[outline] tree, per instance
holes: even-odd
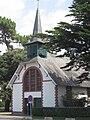
[[[15,50],[9,51],[5,53],[1,56],[0,57],[0,81],[6,81],[6,82],[10,80],[16,69],[21,61],[25,58],[26,54],[24,53],[27,51],[20,49],[13,49]]]
[[[3,82],[2,80],[0,87],[1,87],[0,94],[0,99],[2,99],[2,103],[4,103],[4,105],[5,109],[3,110],[8,111],[9,111],[10,104],[12,96],[11,90],[6,88],[7,86],[7,82]]]
[[[13,48],[13,46],[9,44],[12,43],[21,43],[22,45],[27,42],[28,42],[28,37],[24,35],[25,36],[22,36],[16,32],[16,23],[12,21],[10,21],[12,20],[4,17],[2,17],[4,18],[0,17],[0,44],[4,44],[3,43],[6,45],[7,49],[8,50],[12,50]]]
[[[75,65],[79,68],[81,67],[85,69],[88,72],[90,72],[90,0],[74,0],[72,6],[68,8],[70,8],[70,14],[66,16],[73,16],[73,19],[71,23],[70,24],[65,22],[60,22],[57,27],[54,28],[54,30],[48,31],[49,39],[49,44],[50,50],[55,51],[60,51],[62,48],[67,50],[68,51],[64,54],[67,55],[70,57],[71,61],[67,66],[69,66],[74,67]],[[87,75],[87,73],[86,73],[82,76],[86,77]]]
[[[5,53],[1,56],[0,57],[0,86],[1,88],[0,93],[0,97],[3,101],[5,104],[5,111],[9,111],[9,108],[11,100],[11,90],[6,88],[7,85],[15,71],[18,66],[20,62],[24,60],[25,57],[26,59],[26,51],[22,49],[15,49],[11,51],[9,51]]]
[[[10,45],[11,42],[13,38],[13,35],[14,37],[16,33],[15,26],[16,28],[16,24],[15,23],[10,20],[12,19],[7,19],[4,17],[5,18],[0,17],[0,43],[5,43],[5,45],[6,45],[8,50],[9,50],[11,46]]]

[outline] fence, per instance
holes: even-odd
[[[43,116],[52,117],[50,116],[55,117],[53,116],[58,117],[90,117],[90,107],[72,107],[58,108],[50,108],[44,107],[42,108],[33,108],[33,115],[38,116]]]

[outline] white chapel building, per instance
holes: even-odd
[[[30,96],[32,96],[33,99],[32,100],[33,107],[63,107],[62,96],[70,92],[83,93],[90,96],[90,83],[88,82],[83,82],[79,84],[78,85],[77,78],[81,73],[80,71],[75,71],[74,69],[69,71],[66,71],[65,68],[60,68],[66,65],[69,60],[69,58],[65,57],[58,57],[48,52],[47,51],[47,50],[43,48],[44,43],[40,38],[32,37],[29,44],[28,42],[26,45],[27,47],[27,60],[20,63],[17,69],[11,79],[8,85],[12,90],[12,112],[15,113],[27,114],[27,110],[28,98]],[[42,33],[42,29],[41,24],[39,9],[37,7],[35,21],[34,25],[33,34],[34,35],[38,33]]]

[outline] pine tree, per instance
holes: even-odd
[[[47,32],[50,33],[49,42],[51,48],[52,45],[52,50],[58,51],[62,48],[66,49],[68,51],[65,54],[69,56],[71,60],[71,62],[66,66],[73,66],[77,65],[79,69],[80,67],[84,68],[86,71],[90,72],[90,0],[74,0],[72,5],[70,8],[70,14],[66,16],[73,16],[73,19],[70,24],[65,22],[60,22],[57,27],[54,28],[54,30],[50,31]]]

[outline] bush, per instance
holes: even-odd
[[[39,116],[54,117],[90,117],[90,107],[85,107],[87,108],[83,107],[70,107],[58,108],[44,107],[42,108],[33,108],[33,115],[35,116]]]
[[[66,107],[84,107],[86,102],[87,102],[85,97],[79,98],[81,99],[73,98],[73,97],[69,99],[68,100],[65,94],[63,97],[62,95],[63,105]]]
[[[0,103],[0,107],[4,107],[4,104],[1,100]]]

